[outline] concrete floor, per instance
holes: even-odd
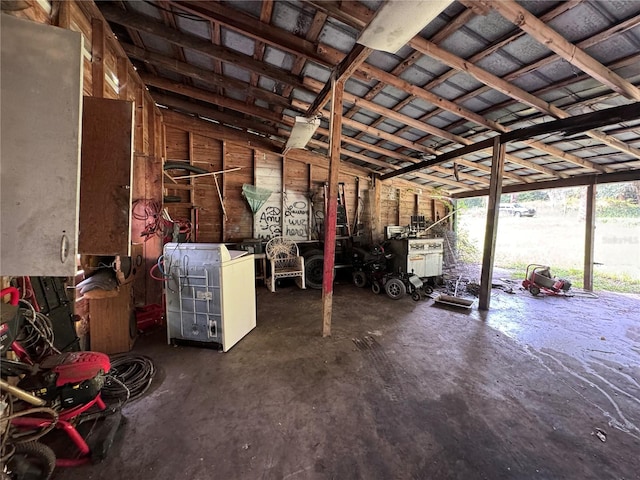
[[[58,471],[56,479],[471,479],[640,479],[640,297],[609,294],[594,298],[533,297],[525,292],[507,293],[494,289],[490,313],[455,311],[433,306],[433,300],[414,302],[408,297],[397,301],[345,284],[335,287],[332,337],[321,338],[321,292],[285,286],[273,294],[258,287],[258,327],[226,354],[195,347],[167,347],[163,331],[139,339],[134,350],[152,356],[160,372],[149,394],[124,408],[128,421],[106,460],[98,465]]]

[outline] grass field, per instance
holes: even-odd
[[[522,277],[527,265],[533,263],[549,265],[553,274],[559,277],[570,279],[575,286],[582,287],[583,273],[585,223],[575,211],[566,214],[537,206],[538,214],[534,217],[516,217],[500,214],[496,249],[495,266],[515,271],[515,276]],[[640,218],[626,218],[622,219],[607,218],[596,220],[594,256],[594,289],[621,292],[640,293]],[[480,261],[484,241],[485,209],[477,208],[462,211],[459,217],[459,236],[468,241],[467,252],[469,261]]]

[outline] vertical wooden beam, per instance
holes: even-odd
[[[117,57],[117,71],[119,91],[118,93],[119,99],[128,100],[129,90],[129,73],[128,64],[129,60],[125,57]]]
[[[281,178],[281,206],[280,225],[281,235],[285,237],[285,206],[286,184],[286,172],[287,158],[286,154],[283,155],[281,165],[282,165]]]
[[[93,18],[92,21],[92,96],[102,98],[104,95],[105,81],[104,76],[104,60],[106,39],[105,34],[105,28],[104,23],[101,19]]]
[[[58,13],[57,26],[62,27],[60,28],[70,29],[71,23],[71,2],[67,0],[58,0]]]
[[[500,137],[494,137],[493,153],[491,169],[491,177],[487,216],[484,245],[479,302],[479,310],[489,310],[490,302],[494,255],[498,224],[498,219],[500,198],[502,190],[502,180],[504,171],[505,145],[500,143]]]
[[[371,243],[382,242],[384,238],[384,233],[381,224],[381,211],[382,183],[376,175],[373,182],[373,196],[371,208],[371,213],[372,217],[371,221],[372,235],[374,235]]]
[[[254,148],[253,150],[252,173],[252,184],[257,186],[257,177],[258,155],[260,154],[265,155]],[[251,238],[256,238],[255,225],[255,217],[256,215],[252,212]]]
[[[222,203],[221,203],[220,207],[221,229],[221,242],[225,242],[226,238],[226,222]],[[222,141],[222,168],[223,172],[226,169],[227,143],[226,141]],[[224,175],[222,175],[223,182],[222,189],[222,198],[221,202],[225,201],[224,200],[225,196],[225,186],[226,182],[224,182]]]
[[[196,214],[194,205],[195,195],[195,185],[197,181],[197,177],[195,178],[193,177],[188,179],[188,183],[189,183],[191,187],[188,191],[189,195],[190,211],[190,220],[192,228],[192,231],[196,232],[195,231]],[[193,134],[190,130],[188,133],[188,151],[189,161],[190,165],[194,166],[194,153],[193,138]],[[192,237],[191,241],[194,241]]]
[[[331,79],[332,93],[330,127],[330,144],[328,206],[325,221],[323,284],[322,294],[323,306],[323,337],[331,336],[332,299],[333,295],[333,276],[335,260],[335,249],[337,218],[337,203],[340,157],[343,99],[345,80],[337,81],[334,74]]]
[[[311,228],[313,224],[313,209],[312,198],[313,178],[312,173],[313,175],[312,165],[308,163],[308,177],[307,181],[308,189],[308,197],[309,201],[308,206],[308,214],[307,239],[310,240],[312,239],[312,232]]]
[[[594,249],[595,213],[596,187],[593,183],[587,186],[586,203],[585,236],[584,272],[584,277],[583,281],[584,289],[588,291],[593,291],[593,281]]]

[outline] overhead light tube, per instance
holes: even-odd
[[[395,53],[407,43],[452,3],[454,0],[388,0],[376,13],[374,17],[360,35],[357,42],[370,48],[391,53]]]

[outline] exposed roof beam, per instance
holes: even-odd
[[[351,103],[371,112],[377,113],[386,117],[411,126],[420,131],[426,132],[455,143],[465,144],[470,143],[463,138],[432,125],[421,122],[413,118],[386,108],[352,94],[345,92],[344,98],[347,103]],[[310,78],[305,78],[305,85],[312,90],[316,90],[323,87],[322,83]]]
[[[575,76],[573,75],[555,83],[532,92],[529,92],[537,96],[541,96],[554,90],[583,82],[591,77],[585,74]],[[640,54],[633,54],[611,63],[607,67],[615,70],[640,63]],[[481,114],[486,115],[500,109],[506,108],[519,102],[511,97],[510,99],[483,110]],[[490,87],[484,86],[474,91],[456,98],[455,102],[463,103],[470,98],[490,90]],[[514,75],[520,71],[516,71],[503,77],[504,79],[511,80],[519,77],[521,75]],[[609,98],[616,95],[615,92],[608,91],[599,98]],[[568,105],[563,105],[563,108],[570,109],[582,102],[576,102]],[[585,98],[584,102],[593,102],[595,98]]]
[[[342,136],[342,143],[353,145],[364,150],[370,151],[402,162],[419,163],[420,160],[397,152],[388,150],[351,137]],[[489,179],[484,176],[478,176],[467,174],[460,172],[459,177],[479,183],[489,183]],[[455,175],[452,171],[442,167],[435,166],[430,169],[451,177]],[[329,135],[329,131],[319,127],[318,132],[324,135]],[[400,168],[400,167],[386,162],[382,162],[387,168],[391,167]],[[355,153],[348,150],[346,151],[350,153]]]
[[[270,24],[274,5],[273,0],[263,0],[260,16],[260,22],[266,24]],[[256,41],[253,57],[256,60],[262,62],[266,48],[266,44],[261,41]],[[253,70],[251,73],[250,84],[253,86],[257,86],[259,78],[259,74]],[[246,100],[246,104],[253,104],[255,99],[249,95]]]
[[[343,124],[348,127],[365,133],[368,135],[386,140],[388,142],[398,145],[423,153],[431,155],[437,155],[442,152],[423,145],[403,138],[394,134],[388,133],[365,124],[349,119],[343,118]],[[513,155],[507,155],[507,159],[512,163],[527,169],[533,170],[552,177],[565,175],[555,171],[547,167],[542,166],[528,160],[522,159]],[[307,108],[307,104],[298,100],[293,100],[294,105],[301,109]],[[521,176],[524,183],[529,181],[526,176]]]
[[[513,42],[526,34],[522,31],[517,29],[511,32],[501,39],[493,43],[486,48],[468,58],[467,61],[474,64],[496,52],[503,47]],[[554,8],[540,17],[543,21],[547,22],[567,11],[583,2],[585,0],[571,0],[562,2]],[[424,88],[429,90],[439,85],[458,73],[456,69],[451,69],[428,83]],[[469,8],[465,11],[473,11],[474,4],[472,8]],[[439,43],[431,40],[434,43]]]
[[[353,5],[359,2],[342,2],[333,0],[304,0],[304,2],[324,12],[346,24],[359,30],[363,28],[373,19],[375,12],[362,5]]]
[[[415,36],[410,42],[412,47],[460,71],[468,73],[479,81],[512,98],[561,119],[569,118],[571,115],[560,108],[555,106],[496,76],[489,72],[478,67],[424,39]],[[636,157],[640,159],[640,150],[632,147],[617,139],[601,132],[589,131],[588,135],[612,147]]]
[[[144,74],[140,76],[146,84],[152,86],[210,103],[220,105],[255,117],[273,121],[289,126],[293,126],[293,119],[279,117],[269,110],[263,108],[247,105],[243,102],[223,97],[203,90],[151,75]],[[242,124],[242,119],[227,115],[210,108],[203,107],[177,98],[152,92],[152,96],[160,103],[221,121],[245,128],[249,128],[265,134],[279,132],[264,124],[259,124],[254,122]],[[402,161],[415,163],[419,160],[368,144],[360,140],[343,137],[343,142],[376,152],[381,155],[386,155]],[[391,168],[391,164],[379,160],[375,165]],[[469,174],[468,179],[479,182],[487,181]],[[450,175],[446,170],[437,167],[433,170]],[[342,153],[347,156],[355,153],[345,149]],[[392,134],[388,134],[389,140],[397,140]],[[513,175],[512,179],[522,181],[517,175]],[[328,134],[324,129],[319,129],[319,133]],[[407,147],[411,147],[411,142],[406,141]],[[352,126],[358,123],[351,121]],[[481,167],[477,170],[485,171]],[[362,160],[362,156],[357,158]]]
[[[179,128],[187,129],[192,132],[236,144],[281,156],[284,142],[264,138],[228,127],[170,110],[163,110],[163,116],[166,123]],[[328,168],[326,156],[302,149],[294,149],[287,153],[287,158],[325,168]],[[355,175],[370,175],[374,170],[349,163],[343,163],[340,170]]]
[[[503,186],[502,193],[514,193],[546,189],[573,187],[600,184],[640,181],[640,170],[633,170],[625,172],[619,172],[603,174],[593,174],[576,176],[564,179],[536,182],[536,184]],[[488,188],[484,190],[456,193],[451,195],[457,199],[481,196],[485,196],[489,194]]]
[[[468,145],[474,142],[464,138],[450,133],[438,128],[381,106],[371,102],[366,101],[349,93],[345,92],[344,97],[346,102],[355,104],[360,107],[385,117],[391,118],[401,123],[409,125],[420,131],[445,138],[453,142],[463,145]],[[507,159],[511,162],[533,169],[552,176],[563,176],[562,172],[557,172],[550,168],[535,164],[534,162],[528,162],[512,155],[507,155]],[[323,84],[307,77],[304,82],[312,89],[319,89]],[[347,122],[343,118],[343,123],[347,126]],[[428,153],[434,153],[436,150],[432,150]],[[293,104],[298,104],[294,99]],[[493,147],[490,144],[487,148]]]
[[[372,49],[359,44],[355,44],[352,49],[332,71],[332,77],[336,82],[341,81],[345,81],[352,75],[371,53]],[[318,95],[307,111],[305,116],[310,117],[316,115],[324,106],[330,98],[332,90],[332,80],[329,80],[323,87]]]
[[[250,119],[246,119],[232,114],[209,107],[194,103],[182,98],[157,92],[151,92],[152,97],[157,103],[168,107],[175,108],[220,122],[220,123],[229,125],[246,130],[251,130],[266,136],[269,134],[277,134],[277,128]]]
[[[501,143],[506,143],[512,141],[520,141],[535,136],[556,132],[564,132],[577,133],[591,128],[595,128],[640,118],[640,104],[636,103],[585,114],[528,127],[501,134]],[[427,160],[415,165],[403,168],[391,174],[382,175],[381,179],[386,179],[441,163],[474,152],[487,148],[493,144],[494,139],[490,138],[461,148],[444,153],[433,159]]]
[[[166,91],[176,93],[188,97],[196,99],[221,107],[229,109],[272,122],[282,122],[282,116],[275,113],[267,109],[255,106],[249,106],[244,102],[213,93],[209,91],[190,86],[164,78],[148,74],[142,73],[140,75],[142,80],[146,85],[162,89]]]
[[[183,11],[194,14],[240,32],[244,35],[257,41],[263,42],[280,50],[299,56],[303,56],[325,67],[333,67],[321,53],[317,52],[313,40],[301,38],[285,30],[261,22],[256,18],[238,10],[231,8],[220,2],[202,2],[170,1],[173,6]]]
[[[279,82],[303,89],[305,89],[300,79],[289,72],[257,60],[252,57],[212,43],[197,36],[186,34],[162,24],[149,17],[131,12],[126,12],[113,6],[105,5],[100,9],[107,20],[130,28],[160,37],[173,44],[191,49],[208,56],[266,76]]]
[[[288,100],[274,93],[252,86],[247,83],[227,77],[216,74],[209,70],[204,69],[146,50],[127,44],[121,43],[122,46],[129,57],[137,59],[150,64],[162,67],[182,75],[197,79],[203,82],[210,84],[214,88],[218,86],[239,92],[245,95],[252,95],[268,103],[290,107],[290,104]]]
[[[434,170],[445,174],[448,177],[441,177],[421,172],[414,173],[416,177],[441,184],[468,189],[476,189],[483,188],[479,185],[473,185],[462,183],[451,178],[452,174],[444,168],[435,168]],[[392,171],[399,169],[400,167],[378,158],[371,157],[359,152],[355,152],[345,148],[341,148],[340,155],[350,158]],[[328,151],[329,147],[328,143],[313,139],[308,142],[308,146],[323,149]],[[478,183],[488,183],[489,180],[472,175],[462,173],[461,177]],[[346,137],[342,137],[342,143],[351,144],[364,148],[365,142],[360,141]],[[319,127],[318,132],[325,136],[329,137],[330,133],[327,129]],[[409,157],[401,158],[402,161],[418,161]],[[292,126],[295,120],[291,119],[285,123]],[[380,155],[386,155],[388,151],[380,151]],[[289,133],[286,131],[281,131],[282,136]],[[375,173],[380,174],[380,171],[376,170]]]
[[[640,90],[626,80],[607,68],[580,48],[570,42],[513,0],[504,0],[496,1],[478,0],[493,9],[551,50],[570,63],[620,94],[630,99],[640,101]]]
[[[432,42],[438,44],[470,20],[475,14],[472,10],[466,9],[449,22],[435,34],[431,39]],[[414,51],[390,72],[393,76],[398,77],[411,66],[414,65],[417,60],[423,56],[421,52]],[[371,100],[387,85],[380,80],[375,86],[371,88],[363,98],[367,100]],[[344,116],[350,118],[359,110],[354,105]],[[378,126],[375,121],[373,126]]]
[[[406,81],[382,70],[367,64],[363,64],[359,69],[366,74],[380,81],[395,87],[430,103],[433,105],[469,121],[486,127],[494,131],[503,132],[508,132],[510,129],[496,122],[487,119],[482,116],[467,109],[453,102],[436,95],[420,87],[413,85]],[[597,171],[605,171],[599,166],[578,157],[567,154],[559,155],[560,151],[552,147],[548,147],[542,142],[538,141],[535,146],[535,148],[565,161]],[[453,140],[450,133],[448,137],[442,134],[445,130],[439,129],[440,133],[427,132],[462,144],[459,140]],[[421,119],[413,120],[413,121],[430,125]],[[309,80],[305,78],[305,83],[308,84]],[[395,112],[395,110],[387,110],[390,112]],[[459,62],[464,62],[461,58]]]

